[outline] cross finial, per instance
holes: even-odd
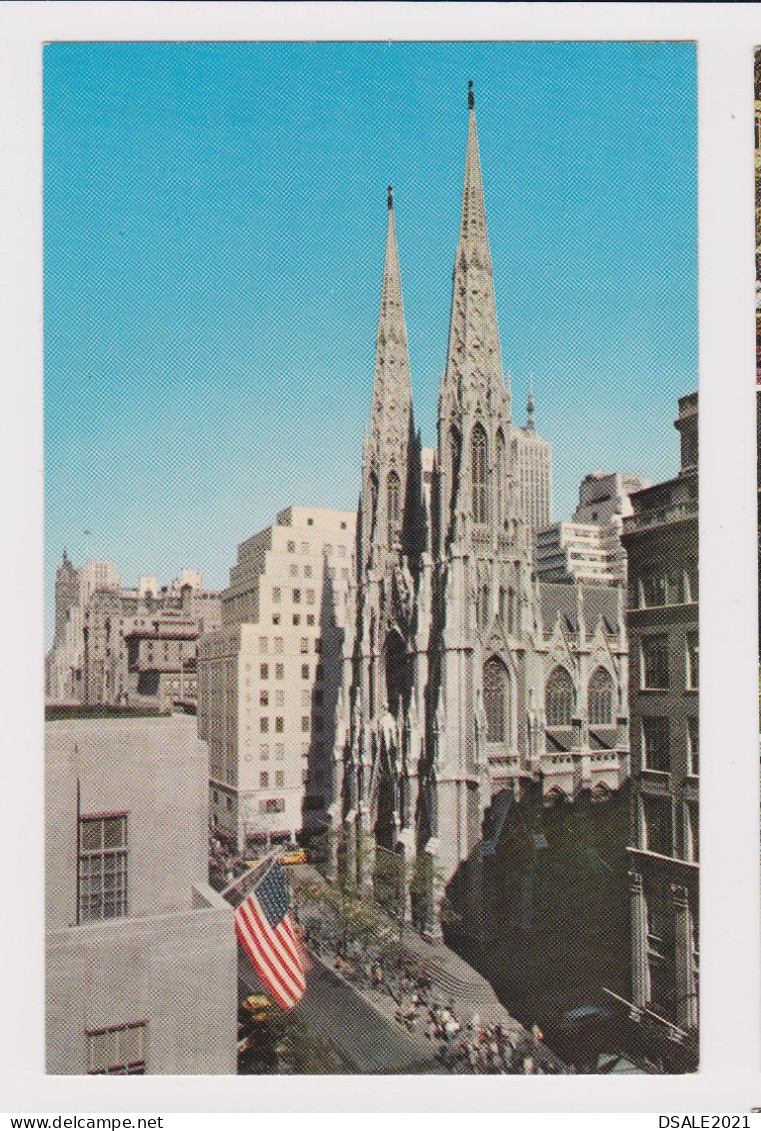
[[[473,80],[469,80],[468,85],[468,104],[469,110],[474,110],[474,101]]]
[[[393,187],[389,184],[387,187],[387,201],[388,209],[391,210],[393,209]]]

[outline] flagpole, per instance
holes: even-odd
[[[254,866],[241,874],[231,883],[218,893],[224,897],[234,888],[241,884],[244,879],[263,867],[266,864],[271,864],[274,859],[279,855],[279,850],[275,850],[267,856],[256,862]]]

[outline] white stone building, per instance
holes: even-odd
[[[552,524],[536,531],[535,556],[536,571],[540,580],[552,582],[588,582],[610,585],[626,584],[626,555],[621,542],[622,521],[632,513],[631,494],[650,486],[650,481],[644,477],[621,473],[595,472],[585,477],[580,486],[579,503],[571,522]]]
[[[230,585],[222,597],[223,628],[202,639],[199,655],[198,733],[209,745],[209,804],[212,824],[242,849],[247,843],[294,838],[302,828],[319,822],[333,801],[332,760],[346,621],[347,596],[352,575],[356,519],[355,513],[293,505],[277,515],[276,523],[239,545],[237,564],[230,570]]]
[[[164,718],[96,719],[79,718],[47,722],[45,734],[46,970],[46,1070],[56,1074],[219,1074],[236,1072],[237,949],[232,909],[208,884],[206,787],[206,751],[195,733],[195,719],[184,715]]]

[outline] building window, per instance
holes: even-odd
[[[287,551],[290,553],[294,553],[296,549],[296,545],[295,541],[287,541]]]
[[[315,604],[315,589],[306,589],[306,600],[308,604]]]
[[[278,680],[284,680],[284,665],[281,663],[277,663],[275,666],[275,678]]]
[[[300,615],[298,614],[293,614],[292,621],[294,627],[296,627],[300,625]]]
[[[86,1032],[87,1044],[88,1074],[123,1075],[143,1075],[146,1070],[146,1023],[125,1025],[102,1030]]]
[[[669,798],[647,796],[643,800],[643,808],[645,840],[645,847],[648,851],[667,856],[673,856],[673,818],[672,803]]]
[[[679,605],[684,604],[686,600],[685,577],[681,568],[674,568],[668,570],[666,574],[666,590],[667,604],[672,605]]]
[[[289,569],[289,573],[291,577],[298,577],[299,571],[298,564],[295,563],[290,565]]]
[[[280,603],[281,599],[281,589],[278,587],[274,587],[272,593],[274,603]]]
[[[613,681],[609,673],[599,666],[594,672],[589,682],[588,693],[588,720],[591,725],[608,725],[612,724],[613,702]]]
[[[269,733],[269,717],[260,717],[260,733]]]
[[[643,765],[645,769],[665,773],[670,772],[669,727],[669,720],[664,717],[648,717],[642,719],[642,731]]]
[[[393,549],[396,544],[399,526],[401,501],[400,492],[400,481],[396,471],[391,471],[387,480],[387,544],[389,549]]]
[[[483,691],[487,728],[487,742],[504,742],[508,739],[510,726],[509,713],[509,680],[508,673],[503,663],[496,657],[491,657],[483,666]]]
[[[301,723],[301,728],[303,733],[308,733],[310,729],[310,721],[309,716],[302,716]]]
[[[292,597],[293,603],[301,603],[301,592],[300,588],[294,588],[292,592]]]
[[[302,707],[309,707],[311,702],[311,692],[307,689],[303,689],[301,695],[301,703]]]
[[[260,756],[261,760],[269,760],[269,744],[260,744]]]
[[[641,585],[641,603],[642,607],[658,607],[666,604],[666,581],[664,573],[659,570],[642,578]]]
[[[281,622],[281,616],[280,612],[272,613],[272,622],[273,626],[278,626]]]
[[[267,771],[262,771],[260,774],[260,788],[269,788],[269,775]]]
[[[301,757],[308,758],[310,751],[310,747],[309,743],[302,743],[301,748]]]
[[[279,637],[276,637],[274,643],[274,649],[276,654],[283,654],[284,645],[283,638]]]
[[[284,771],[277,771],[275,775],[275,785],[281,787],[284,785]]]
[[[574,704],[574,692],[572,679],[566,669],[562,667],[556,667],[552,672],[547,682],[545,692],[545,707],[547,726],[570,726],[573,714]]]
[[[284,718],[279,716],[275,720],[275,733],[283,733],[284,729]]]
[[[696,559],[692,559],[687,564],[687,580],[689,592],[689,601],[696,604],[699,600],[699,576],[698,563]]]
[[[641,685],[643,689],[667,689],[669,685],[669,669],[668,636],[664,634],[643,636],[641,642]]]
[[[281,689],[277,689],[274,694],[274,702],[276,706],[284,706],[284,691]]]
[[[484,584],[478,587],[476,595],[476,619],[478,627],[483,631],[488,627],[489,617],[489,589],[488,584]]]
[[[314,641],[314,649],[315,653],[320,654],[322,647],[322,641],[320,637],[316,637]]]
[[[268,689],[260,689],[259,705],[265,707],[269,705],[269,694]]]
[[[304,578],[311,578],[313,574],[313,570],[311,564],[305,564],[303,568]]]
[[[259,649],[260,653],[265,654],[268,652],[268,637],[259,637]]]
[[[79,922],[87,922],[127,916],[127,818],[126,813],[101,817],[82,817],[79,824]]]
[[[308,542],[301,542],[301,554],[308,555],[310,551],[310,546]]]
[[[691,631],[686,634],[686,686],[688,689],[695,690],[699,688],[699,636],[698,631]]]
[[[699,776],[699,719],[696,717],[688,716],[687,721],[687,741],[688,773],[694,776]]]
[[[684,807],[685,829],[685,855],[687,860],[695,863],[699,862],[699,810],[697,802],[686,802]]]
[[[278,743],[275,747],[275,754],[276,760],[284,760],[285,754],[285,747],[283,743]]]
[[[497,522],[501,524],[503,520],[504,514],[505,464],[505,443],[503,434],[501,428],[497,433],[497,466],[496,470],[497,474],[496,493],[496,516]]]
[[[301,654],[308,654],[309,650],[309,638],[300,638],[300,650]]]
[[[282,813],[285,809],[285,800],[280,798],[276,799],[264,799],[259,802],[259,811],[263,813]]]
[[[260,680],[267,680],[269,677],[269,667],[267,663],[261,663],[260,666]]]
[[[478,524],[485,524],[488,520],[488,501],[487,478],[488,473],[487,454],[487,440],[485,431],[481,425],[476,425],[473,431],[471,442],[472,505],[474,522]]]
[[[307,614],[306,623],[307,621],[307,626],[313,627],[315,623],[315,618],[314,614]]]
[[[302,679],[307,680],[310,678],[310,671],[309,664],[303,664],[301,667],[301,673]]]

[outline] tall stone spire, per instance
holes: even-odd
[[[484,196],[472,82],[468,91],[469,115],[465,173],[460,230],[453,277],[453,290],[447,367],[442,383],[442,407],[455,400],[466,413],[480,407],[485,412],[500,408],[509,420],[509,393],[503,379],[491,256],[488,239]]]
[[[392,186],[387,188],[388,224],[379,321],[377,330],[375,368],[371,417],[371,432],[385,436],[396,435],[406,444],[411,408],[411,388],[407,336],[404,314]]]

